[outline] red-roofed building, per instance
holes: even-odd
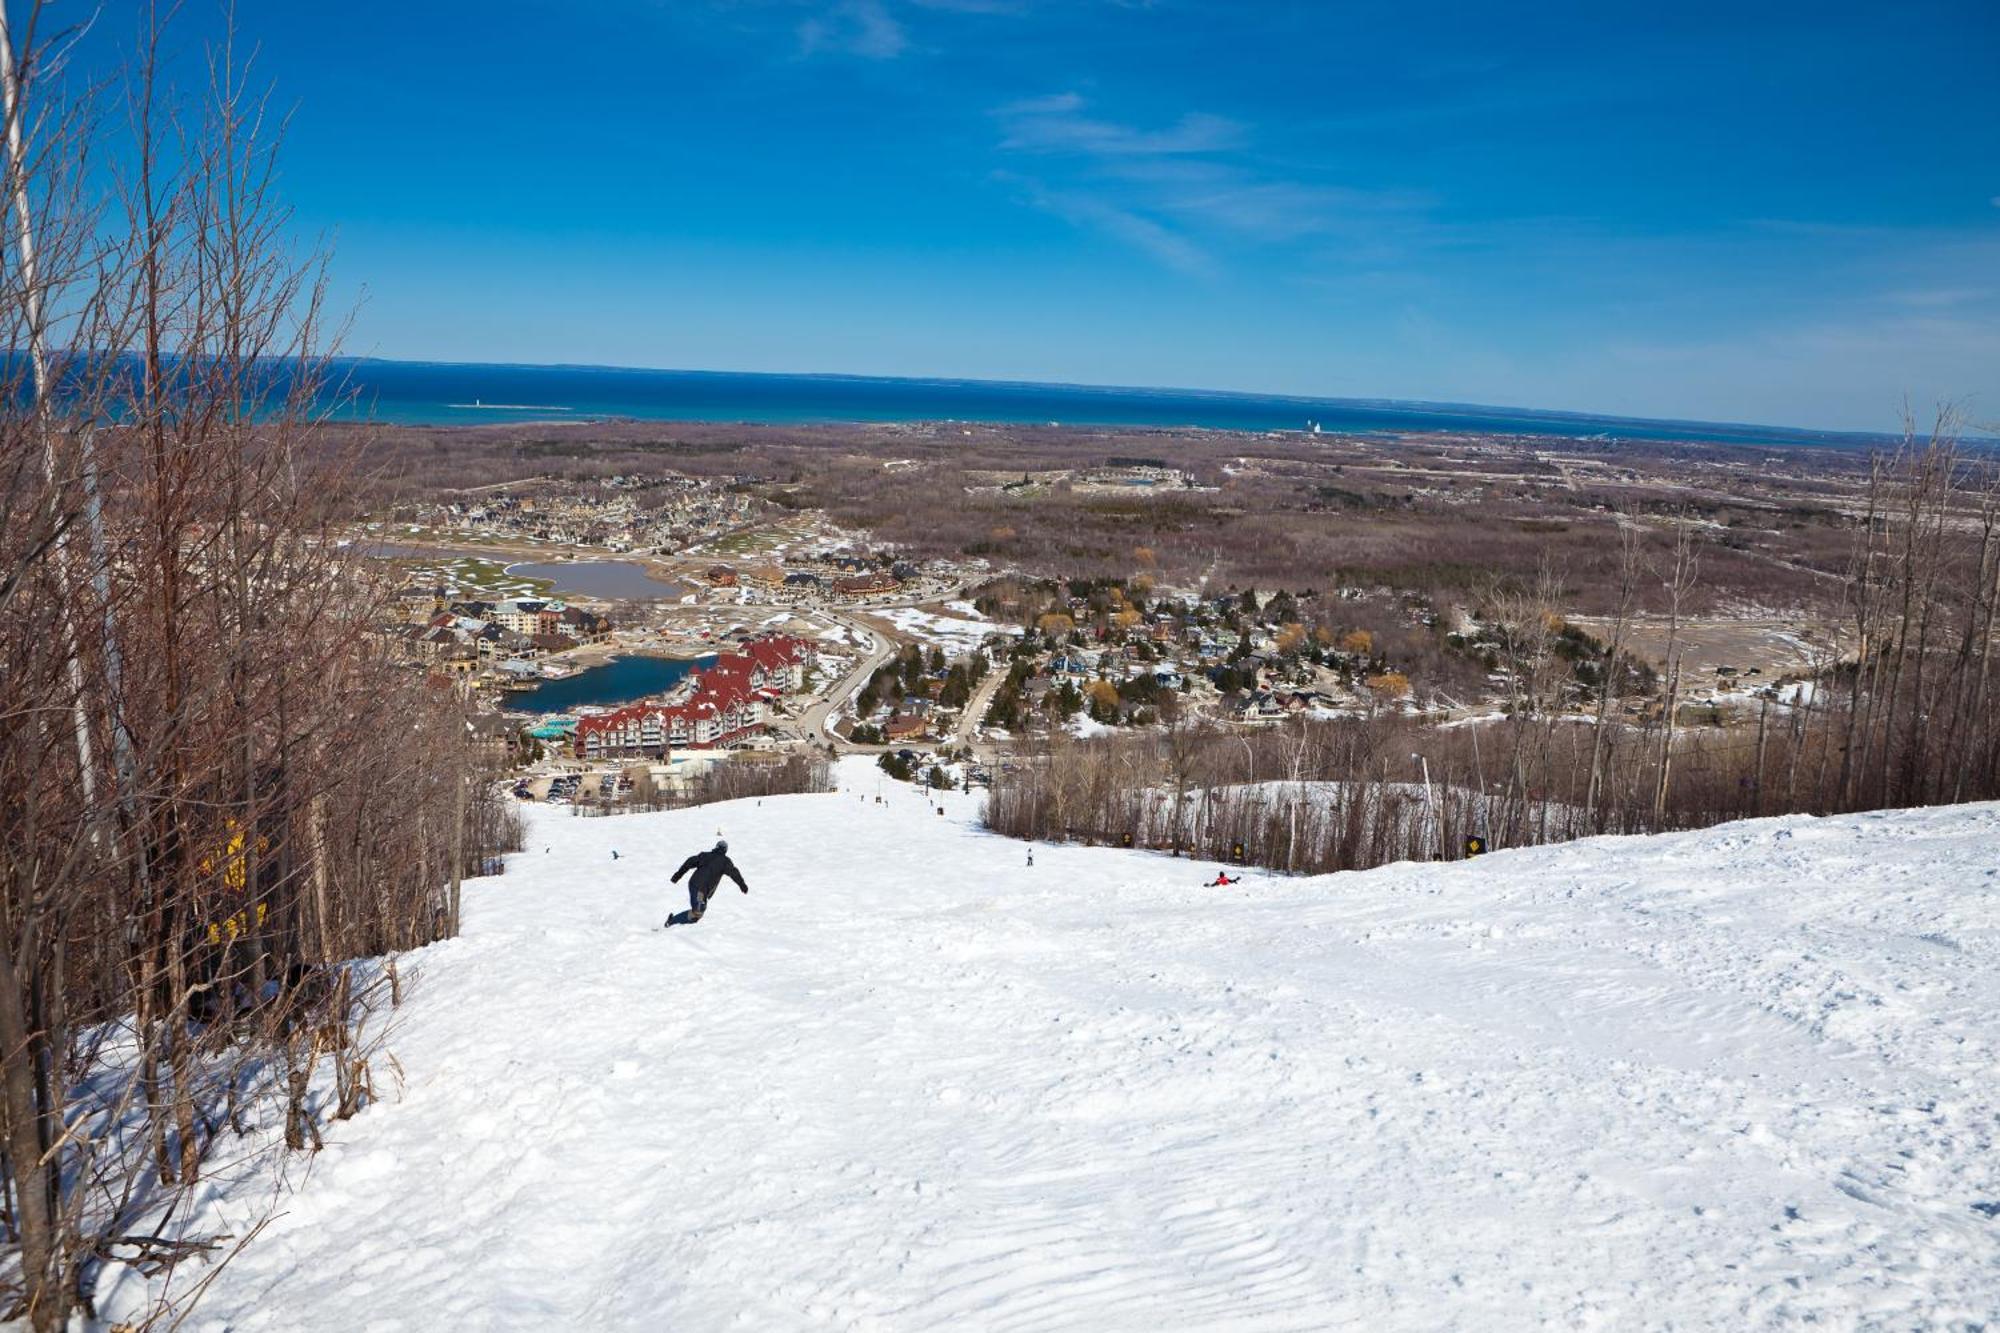
[[[634,704],[602,714],[582,717],[578,720],[575,738],[575,752],[579,758],[594,759],[615,756],[665,757],[669,749],[666,709],[657,705]]]
[[[787,690],[802,687],[805,670],[813,658],[810,644],[784,635],[763,635],[745,642],[742,651],[721,653],[713,665],[687,677],[686,696],[673,704],[637,704],[579,720],[575,743],[577,756],[586,759],[624,755],[664,756],[671,748],[702,748],[729,744],[749,738],[762,726],[769,709]]]
[[[782,689],[795,690],[803,687],[805,674],[812,661],[812,648],[806,641],[780,634],[768,634],[749,640],[743,646],[742,653],[764,670],[767,683],[779,683]]]

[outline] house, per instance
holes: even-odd
[[[854,575],[837,579],[833,585],[835,593],[845,596],[865,596],[893,592],[900,586],[897,579],[890,573],[878,572]]]
[[[445,608],[447,599],[443,589],[427,587],[407,587],[395,593],[392,600],[405,620],[417,623],[427,622],[433,614]]]
[[[702,575],[713,587],[737,587],[739,581],[737,572],[733,567],[723,564],[710,566]]]
[[[422,631],[412,645],[418,658],[434,661],[440,659],[460,645],[460,638],[448,628],[432,627]]]
[[[1248,706],[1243,715],[1245,721],[1271,721],[1280,720],[1289,715],[1289,711],[1283,702],[1274,694],[1267,690],[1256,690],[1249,697]]]
[[[532,659],[541,656],[544,650],[536,646],[532,636],[509,630],[500,630],[488,643],[484,650],[487,656],[503,656],[524,659]]]
[[[929,730],[930,720],[927,707],[919,711],[917,705],[913,704],[910,709],[896,712],[888,721],[883,730],[886,738],[893,741],[924,735]]]
[[[574,607],[565,607],[560,614],[557,632],[564,634],[581,644],[597,643],[608,639],[612,627],[609,619],[601,615]]]

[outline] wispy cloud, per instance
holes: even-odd
[[[1979,287],[1934,287],[1899,290],[1887,293],[1886,299],[1890,304],[1909,309],[1932,310],[1953,308],[1985,301],[1993,295],[1990,289]]]
[[[933,50],[911,36],[912,11],[978,16],[1010,16],[1027,14],[1034,0],[811,0],[812,14],[796,25],[799,56],[840,55],[887,62],[913,52]]]
[[[1187,223],[1233,233],[1250,240],[1275,243],[1315,236],[1377,230],[1383,220],[1394,216],[1401,225],[1433,206],[1435,200],[1426,193],[1406,190],[1366,189],[1272,177],[1237,162],[1159,158],[1101,163],[1102,174],[1145,190],[1156,208]]]
[[[1171,125],[1157,129],[1143,129],[1087,116],[1083,99],[1073,92],[1009,103],[996,111],[1006,131],[1000,147],[1011,150],[1048,153],[1070,153],[1108,157],[1146,157],[1217,153],[1241,147],[1245,139],[1242,125],[1222,117],[1191,112]]]
[[[976,14],[1023,14],[1030,8],[1030,0],[911,0],[919,8],[949,12]]]
[[[1016,186],[1027,204],[1079,226],[1093,229],[1175,271],[1189,276],[1204,277],[1214,273],[1214,261],[1200,245],[1155,219],[1090,194],[1047,189],[1038,182],[998,172],[998,178]]]
[[[1002,151],[1051,159],[1050,171],[1071,177],[1066,187],[1030,193],[1030,202],[1120,238],[1180,272],[1213,272],[1209,248],[1226,243],[1282,244],[1310,237],[1380,232],[1387,217],[1405,220],[1431,203],[1427,197],[1412,192],[1362,189],[1274,176],[1256,166],[1250,127],[1232,118],[1192,111],[1158,127],[1126,123],[1093,113],[1085,98],[1072,91],[1007,103],[995,109]]]
[[[842,0],[827,10],[800,23],[797,30],[800,55],[805,56],[833,52],[877,60],[891,60],[903,54],[910,48],[909,38],[901,22],[889,12],[883,0]]]

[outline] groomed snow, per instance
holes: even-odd
[[[945,793],[942,818],[917,793],[849,760],[843,793],[600,820],[535,812],[531,847],[500,878],[468,884],[466,935],[404,960],[415,979],[391,1044],[406,1083],[348,1124],[281,1203],[285,1212],[225,1271],[188,1327],[218,1330],[1684,1328],[1972,1326],[2000,1312],[2000,806],[1760,823],[1294,881],[1252,872],[1233,890],[1199,888],[1215,867],[1111,850],[1024,845],[978,832],[974,797]],[[684,900],[664,877],[724,829],[753,893],[725,888],[699,927],[653,931]]]

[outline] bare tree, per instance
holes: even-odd
[[[1635,525],[1621,521],[1619,529],[1618,594],[1611,635],[1604,658],[1596,712],[1585,806],[1586,819],[1595,827],[1598,804],[1605,785],[1605,767],[1613,751],[1607,725],[1612,707],[1619,697],[1625,636],[1635,600],[1642,564],[1639,530]]]
[[[130,109],[124,138],[112,133],[92,90],[66,86],[33,9],[25,26],[1,26],[11,226],[0,305],[14,357],[0,399],[0,486],[17,521],[0,528],[0,654],[9,688],[0,705],[0,1115],[12,1315],[43,1331],[88,1313],[92,1274],[111,1257],[163,1269],[219,1243],[163,1225],[259,1097],[284,1101],[288,1143],[316,1143],[312,1081],[331,1078],[334,1115],[353,1114],[370,1096],[368,1008],[377,972],[349,960],[423,945],[454,926],[449,885],[505,845],[511,830],[466,750],[460,698],[387,658],[374,635],[386,587],[331,539],[341,490],[336,458],[310,449],[326,373],[319,263],[286,248],[287,215],[270,192],[277,128],[226,45],[212,53],[192,97],[172,92],[160,64],[161,28],[148,23],[138,64],[115,85]]]
[[[1662,578],[1668,604],[1668,635],[1665,654],[1666,679],[1661,735],[1653,809],[1654,827],[1663,827],[1667,811],[1682,679],[1682,648],[1680,640],[1685,600],[1698,582],[1699,559],[1690,518],[1684,511],[1676,523],[1672,563]]]

